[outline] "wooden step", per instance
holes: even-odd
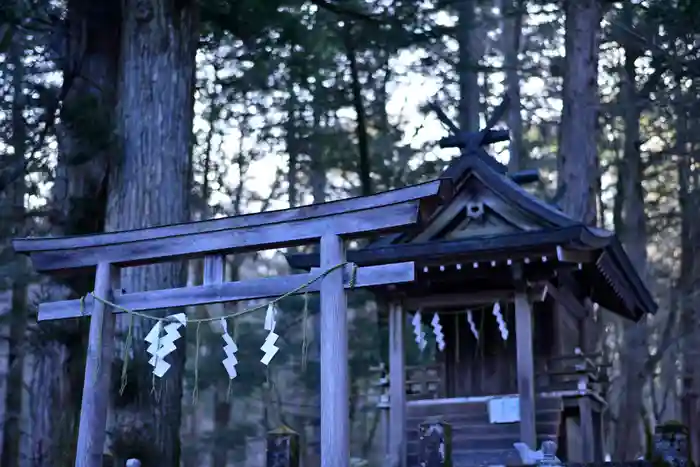
[[[416,417],[411,414],[407,414],[406,426],[410,429],[417,429],[419,425],[431,418],[439,418],[444,421],[450,423],[454,429],[475,425],[491,425],[487,414],[480,415],[472,414],[466,414],[459,412],[442,414],[439,415],[435,414],[430,417]],[[545,423],[558,424],[561,417],[561,411],[537,411],[535,415],[537,423]]]
[[[452,439],[452,444],[453,452],[464,450],[508,450],[513,448],[514,443],[519,442],[519,437],[508,436],[510,437],[475,438],[463,437]],[[417,437],[408,440],[407,447],[408,451],[417,454],[419,450],[419,441]],[[541,446],[542,442],[549,440],[557,441],[549,436],[538,436],[537,441],[537,447]]]
[[[509,424],[494,425],[490,424],[472,425],[461,426],[457,429],[452,429],[452,439],[454,443],[461,439],[480,439],[507,438],[520,437],[520,423],[507,423]],[[537,436],[556,437],[559,432],[559,423],[537,423]],[[406,438],[410,441],[419,437],[418,428],[411,430],[406,430]]]
[[[439,416],[448,416],[458,414],[465,417],[484,417],[488,418],[488,404],[485,402],[460,402],[459,399],[453,400],[446,399],[434,404],[407,405],[407,417],[414,418],[425,418]],[[563,402],[561,398],[550,397],[546,398],[540,398],[535,401],[536,412],[560,411],[563,410]]]
[[[444,415],[448,415],[458,413],[467,417],[479,417],[484,416],[488,417],[488,409],[486,403],[476,403],[444,402],[446,403],[419,405],[407,405],[407,416],[417,418],[423,418]]]
[[[482,424],[465,425],[453,430],[453,439],[458,433],[460,436],[485,437],[489,437],[495,435],[499,435],[506,436],[511,435],[518,436],[520,432],[519,423],[504,424],[500,424],[480,423]],[[559,422],[542,422],[538,421],[536,425],[537,433],[541,435],[557,435],[559,428]],[[418,427],[411,429],[407,429],[407,435],[411,436],[418,435]]]
[[[453,467],[469,467],[499,465],[521,465],[522,462],[518,453],[514,448],[509,449],[504,449],[490,450],[486,449],[474,450],[467,450],[453,451],[452,460]],[[408,467],[418,467],[418,458],[415,454],[407,457],[407,463]]]
[[[490,450],[486,449],[474,450],[467,450],[453,451],[452,460],[453,458],[453,466],[458,467],[486,466],[493,465],[521,465],[522,461],[517,451],[511,447],[510,449]]]
[[[517,452],[513,447],[513,443],[519,441],[519,423],[503,424],[489,424],[488,407],[486,403],[448,403],[408,407],[406,432],[408,461],[408,467],[417,467],[419,448],[419,439],[418,426],[431,418],[440,418],[452,425],[452,455],[454,467],[478,467],[490,465],[520,465],[521,461]],[[536,401],[536,426],[538,434],[537,441],[539,447],[544,440],[556,440],[559,432],[563,408],[562,398],[543,398]]]

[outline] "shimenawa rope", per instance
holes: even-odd
[[[193,401],[198,397],[198,382],[199,374],[198,369],[200,338],[200,323],[233,319],[243,315],[267,308],[271,305],[275,305],[286,298],[296,294],[335,271],[348,265],[352,267],[348,285],[351,289],[355,287],[358,266],[354,263],[344,262],[331,267],[294,289],[272,300],[260,305],[221,316],[191,319],[187,317],[187,323],[197,323],[196,334],[196,344],[194,378]],[[170,316],[159,317],[128,309],[96,295],[92,292],[87,295],[105,305],[131,315],[123,352],[120,391],[122,395],[127,385],[127,377],[130,352],[133,340],[133,329],[135,317],[164,322],[172,322],[176,320]],[[305,371],[308,345],[307,325],[306,321],[308,317],[308,296],[304,293],[302,352],[302,367]],[[86,295],[80,298],[80,307],[81,315],[84,315]],[[153,380],[152,393],[154,390],[155,384]],[[101,372],[98,367],[97,376]]]

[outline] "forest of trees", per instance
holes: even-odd
[[[73,465],[84,369],[88,319],[36,324],[37,304],[43,300],[83,296],[92,289],[94,277],[79,274],[54,283],[33,273],[26,258],[13,254],[9,239],[22,236],[72,235],[138,228],[301,205],[387,190],[435,177],[454,154],[437,148],[436,141],[446,133],[425,105],[434,100],[466,130],[477,130],[507,92],[511,105],[502,123],[511,130],[511,143],[494,149],[510,170],[539,169],[542,181],[537,190],[574,218],[615,231],[660,304],[658,314],[636,325],[606,318],[600,347],[613,363],[605,425],[607,449],[613,459],[632,459],[644,451],[645,431],[658,422],[700,416],[695,397],[700,389],[699,231],[693,219],[700,209],[700,6],[692,0],[237,0],[6,0],[0,6],[0,434],[0,464],[4,467],[59,467]],[[316,299],[299,297],[282,302],[282,349],[267,372],[257,362],[263,330],[258,314],[239,321],[234,331],[239,347],[239,376],[230,387],[221,364],[221,335],[205,326],[198,339],[190,332],[157,398],[152,397],[143,340],[136,337],[124,392],[116,382],[111,399],[108,448],[117,463],[132,456],[162,467],[263,465],[264,433],[282,423],[295,428],[310,447],[318,441],[318,354],[315,329]],[[386,359],[385,330],[377,325],[376,303],[360,292],[351,295],[352,452],[354,465],[382,465],[380,418],[371,388],[376,376],[371,368]],[[202,283],[202,263],[194,261],[126,269],[121,286],[128,292]],[[279,252],[228,257],[227,280],[287,272],[288,267]],[[118,360],[113,380],[120,382],[122,364]],[[129,318],[118,318],[118,330],[125,331]]]

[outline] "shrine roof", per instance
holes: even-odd
[[[564,249],[584,253],[585,275],[578,280],[585,280],[590,290],[591,299],[614,312],[636,320],[645,314],[656,312],[656,304],[651,294],[634,268],[615,234],[607,230],[584,225],[522,187],[506,174],[506,168],[480,147],[461,155],[452,161],[441,175],[441,179],[448,179],[454,190],[449,199],[427,214],[428,220],[417,227],[394,234],[382,236],[361,249],[348,251],[346,259],[359,265],[382,264],[403,261],[416,261],[416,268],[461,263],[488,263],[557,256]],[[287,255],[288,262],[293,268],[306,269],[318,266],[318,254],[300,254]]]

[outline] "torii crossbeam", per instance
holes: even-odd
[[[239,252],[296,246],[320,241],[321,273],[345,263],[344,240],[376,233],[399,230],[415,225],[441,199],[451,196],[450,182],[439,180],[373,195],[279,211],[130,231],[75,237],[15,239],[12,243],[16,252],[29,255],[37,272],[59,274],[87,268],[96,269],[94,295],[130,310],[162,309],[279,296],[304,284],[318,272],[237,282],[223,283],[223,255]],[[320,278],[320,286],[310,287],[321,294],[321,454],[324,467],[348,467],[350,455],[348,343],[346,289],[350,285],[341,267]],[[91,314],[91,320],[75,467],[101,467],[104,442],[114,338],[114,309],[108,310],[101,300],[87,301],[85,312]],[[120,268],[203,256],[209,273],[205,285],[145,292],[121,293],[119,285]],[[412,262],[358,268],[354,287],[368,287],[413,281],[414,267]],[[81,305],[79,299],[39,304],[39,320],[61,319],[80,316]]]

